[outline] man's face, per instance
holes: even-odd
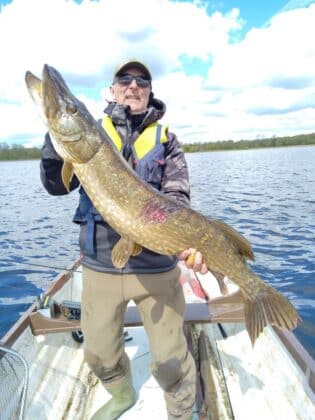
[[[146,87],[142,87],[138,85],[135,79],[133,79],[130,84],[120,83],[119,79],[111,86],[110,90],[115,100],[118,104],[129,105],[132,114],[139,114],[145,111],[148,105],[150,92],[151,92],[151,85]],[[124,75],[139,76],[145,78],[144,74],[140,70],[136,68],[130,67],[124,73]]]

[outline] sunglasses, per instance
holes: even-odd
[[[120,85],[124,86],[128,86],[133,82],[131,81],[135,80],[138,86],[138,87],[145,88],[149,87],[151,85],[151,81],[140,76],[136,76],[127,74],[125,75],[115,77],[115,81],[119,83]]]

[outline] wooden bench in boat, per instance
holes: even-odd
[[[220,297],[208,302],[187,303],[185,311],[185,323],[207,323],[212,322],[217,323],[234,322],[244,322],[243,300],[239,291],[231,295]],[[34,335],[38,335],[52,333],[56,333],[68,331],[75,331],[80,330],[80,320],[69,320],[62,314],[54,318],[47,317],[37,311],[34,311],[29,314],[31,328]],[[124,325],[127,327],[141,326],[142,322],[136,306],[128,306],[126,311]]]

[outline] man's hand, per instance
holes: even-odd
[[[204,261],[203,257],[201,253],[195,249],[191,248],[184,250],[178,257],[179,259],[184,261],[187,268],[193,269],[196,272],[200,272],[201,274],[205,274],[208,272],[208,268]]]

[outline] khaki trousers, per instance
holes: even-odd
[[[180,271],[178,267],[168,272],[153,274],[115,274],[96,272],[83,266],[83,281],[81,327],[84,335],[85,351],[85,359],[93,371],[102,381],[106,388],[106,383],[120,382],[122,378],[129,374],[129,361],[125,352],[123,333],[123,324],[125,311],[129,301],[133,300],[136,304],[149,340],[152,358],[151,371],[163,390],[169,415],[180,418],[191,411],[195,401],[196,383],[196,370],[194,360],[188,350],[186,339],[183,332],[183,319],[185,304],[182,288],[179,282]]]

